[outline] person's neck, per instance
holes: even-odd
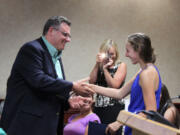
[[[50,43],[51,43],[51,38],[48,36],[46,35],[44,36],[46,40]]]
[[[52,37],[47,35],[45,35],[46,40],[53,46],[57,49],[58,48],[54,45],[54,41]]]
[[[80,112],[81,117],[82,116],[85,116],[90,114],[93,113],[92,110],[88,110],[90,111]]]
[[[142,62],[141,64],[140,62],[140,66],[142,70],[143,70],[149,66],[150,65],[152,65],[152,63],[146,63]]]

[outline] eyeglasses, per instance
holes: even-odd
[[[61,32],[62,35],[67,38],[67,37],[71,39],[71,35],[70,34],[66,32],[62,32],[62,31],[56,28],[54,28],[55,30]]]

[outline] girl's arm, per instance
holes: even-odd
[[[96,63],[93,69],[90,74],[90,78],[89,83],[94,84],[97,80],[98,68],[99,70],[99,65],[100,64]]]
[[[169,107],[166,111],[164,115],[164,119],[165,118],[172,123],[175,123],[176,119],[176,112],[177,114],[176,109],[174,106],[170,106],[172,107]]]
[[[121,88],[117,90],[118,89],[112,88],[108,88],[99,86],[92,84],[83,84],[86,88],[87,90],[91,90],[91,91],[93,90],[97,93],[105,96],[114,98],[118,99],[122,99],[123,98],[129,94],[131,90],[131,87],[135,78],[136,74],[132,79]]]
[[[159,84],[159,77],[157,72],[154,67],[151,66],[141,72],[140,76],[140,80],[139,83],[142,88],[144,102],[145,104],[145,108],[146,110],[150,110],[157,111],[157,106],[155,92],[158,88]]]
[[[88,130],[89,126],[87,126],[85,132],[85,134],[83,135],[88,135]]]
[[[102,62],[103,61],[103,57],[102,57],[101,53],[98,53],[96,57],[96,63],[93,69],[90,74],[90,78],[89,83],[94,84],[97,80],[97,76],[100,65]]]

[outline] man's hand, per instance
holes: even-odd
[[[110,133],[110,135],[115,135],[115,134],[117,131],[122,125],[120,122],[116,121],[114,122],[109,124],[106,129],[106,134]]]
[[[73,82],[73,91],[77,93],[78,94],[83,96],[84,95],[90,95],[94,94],[94,91],[90,89],[86,89],[82,84],[85,82],[87,82],[89,78],[85,79],[83,79],[76,82]]]

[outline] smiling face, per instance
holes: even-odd
[[[126,45],[126,51],[125,56],[130,58],[132,63],[133,64],[137,64],[139,61],[140,60],[139,53],[135,51],[132,47],[131,43],[127,42]]]
[[[60,28],[55,28],[51,27],[49,31],[52,33],[50,33],[51,35],[51,40],[50,40],[52,45],[58,50],[60,50],[58,51],[64,50],[66,43],[70,42],[71,41],[70,30],[70,26],[65,23],[60,23],[62,24],[58,27]]]
[[[114,47],[113,46],[109,48],[111,49],[108,50],[108,55],[109,53],[110,57],[113,61],[114,63],[116,61],[117,57],[116,51]]]
[[[114,65],[117,60],[118,60],[119,56],[118,48],[116,43],[112,40],[110,39],[108,39],[104,41],[101,45],[99,51],[100,53],[104,54],[104,59],[105,57],[104,61],[105,60],[104,62],[105,64],[109,62],[110,58],[112,60],[113,64],[111,65]]]
[[[92,111],[92,106],[94,102],[93,97],[91,96],[87,96],[89,97],[85,97],[89,100],[84,104],[84,107],[83,105],[80,111],[84,113],[84,112],[88,112]]]

